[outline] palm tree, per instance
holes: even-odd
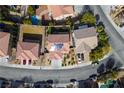
[[[74,23],[72,17],[70,16],[65,19],[65,24],[68,25],[69,25],[71,31],[73,28]]]
[[[71,42],[72,37],[71,39],[72,35],[72,32],[74,28],[74,24],[73,20],[71,16],[67,17],[65,20],[65,24],[68,25],[69,25],[69,36]]]

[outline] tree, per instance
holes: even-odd
[[[23,24],[32,24],[31,20],[29,19],[24,19],[23,22]]]
[[[99,59],[103,58],[104,54],[103,56],[103,52],[102,48],[98,47],[95,48],[97,49],[92,50],[90,53],[90,60],[94,62],[94,61],[98,61]]]
[[[104,55],[108,54],[111,48],[110,45],[106,44],[103,48],[102,46],[103,55]]]
[[[10,6],[3,5],[1,6],[0,7],[0,16],[1,18],[0,19],[3,20],[9,20],[10,16],[11,17],[9,13],[10,8],[8,7]]]
[[[97,54],[96,51],[91,51],[90,54],[90,60],[94,62],[98,60]]]
[[[101,21],[100,21],[97,26],[103,26],[103,28],[105,28],[104,23]]]
[[[70,16],[68,17],[66,17],[65,22],[66,25],[69,25],[71,30],[73,29],[74,22],[73,21],[72,17]]]
[[[118,71],[112,71],[111,73],[111,77],[112,79],[116,79],[118,75]]]
[[[81,18],[81,23],[93,25],[97,24],[96,23],[96,19],[94,15],[90,12],[85,12]]]
[[[104,27],[101,25],[99,26],[97,26],[97,32],[99,33],[103,31],[104,31]]]
[[[52,32],[52,26],[53,26],[55,25],[51,22],[49,22],[49,27],[48,25],[46,32],[47,30],[47,34],[51,34]]]
[[[33,16],[35,13],[34,8],[31,6],[29,6],[27,12],[29,15],[29,16]]]
[[[103,31],[99,33],[98,37],[100,41],[107,41],[108,37],[106,33]]]

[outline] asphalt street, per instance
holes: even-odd
[[[18,68],[2,67],[0,67],[0,77],[3,77],[16,79],[20,79],[25,76],[30,76],[32,77],[34,81],[45,80],[50,79],[57,80],[55,79],[59,80],[59,82],[63,83],[67,83],[70,79],[74,78],[79,80],[81,79],[85,79],[89,77],[89,75],[93,74],[97,72],[97,67],[99,66],[94,67],[94,68],[90,65],[88,65],[88,66],[76,68],[71,69],[55,70],[42,70],[44,69],[38,70],[22,69]],[[111,55],[116,58],[122,62],[124,65],[124,41],[122,37],[121,39],[121,37],[114,28],[108,20],[100,7],[101,6],[93,6],[95,12],[100,15],[100,20],[105,24],[106,30],[106,31],[110,37],[110,42],[112,46],[114,54],[115,55]],[[102,61],[103,63],[107,61],[105,60],[109,60],[107,59],[106,59]]]
[[[103,11],[102,12],[102,8],[99,6],[94,6],[94,12],[98,13],[100,16],[100,20],[104,23],[106,30],[106,31],[110,38],[110,43],[112,47],[114,55],[117,57],[115,58],[118,58],[122,63],[124,66],[124,40],[121,36],[116,30],[107,18]]]

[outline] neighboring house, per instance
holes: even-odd
[[[72,5],[43,5],[39,6],[40,7],[36,10],[36,14],[39,19],[41,19],[48,20],[52,18],[56,20],[60,20],[65,18],[69,16],[70,16],[74,17],[75,15],[74,9]]]
[[[0,32],[0,62],[4,62],[2,61],[7,62],[9,57],[8,52],[9,44],[10,34],[5,32]]]
[[[60,64],[60,67],[63,59],[64,54],[70,53],[69,52],[70,43],[69,34],[50,34],[52,35],[48,35],[47,42],[47,48],[49,52],[49,59],[51,60],[52,64]]]
[[[91,28],[86,28],[75,30],[74,31],[73,36],[73,40],[77,56],[78,60],[78,62],[86,62],[90,61],[89,56],[89,54],[93,48],[94,49],[98,44],[97,36],[96,29],[93,27],[89,27]]]
[[[37,61],[39,57],[39,44],[37,43],[21,42],[18,42],[17,47],[16,59],[20,62],[22,63],[20,64],[26,65],[30,65],[34,63],[34,61]]]
[[[40,54],[42,54],[44,51],[44,28],[40,26],[32,25],[21,25],[20,27],[20,31],[19,40],[17,45],[17,49],[16,58],[21,64],[26,65],[26,64],[28,65],[36,63],[38,61]]]
[[[48,20],[50,19],[49,15],[48,6],[46,5],[40,5],[38,9],[36,9],[36,14],[37,18],[43,20],[41,19]]]

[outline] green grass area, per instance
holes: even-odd
[[[9,24],[10,25],[14,25],[15,23],[10,21],[6,21],[0,20],[0,23]]]

